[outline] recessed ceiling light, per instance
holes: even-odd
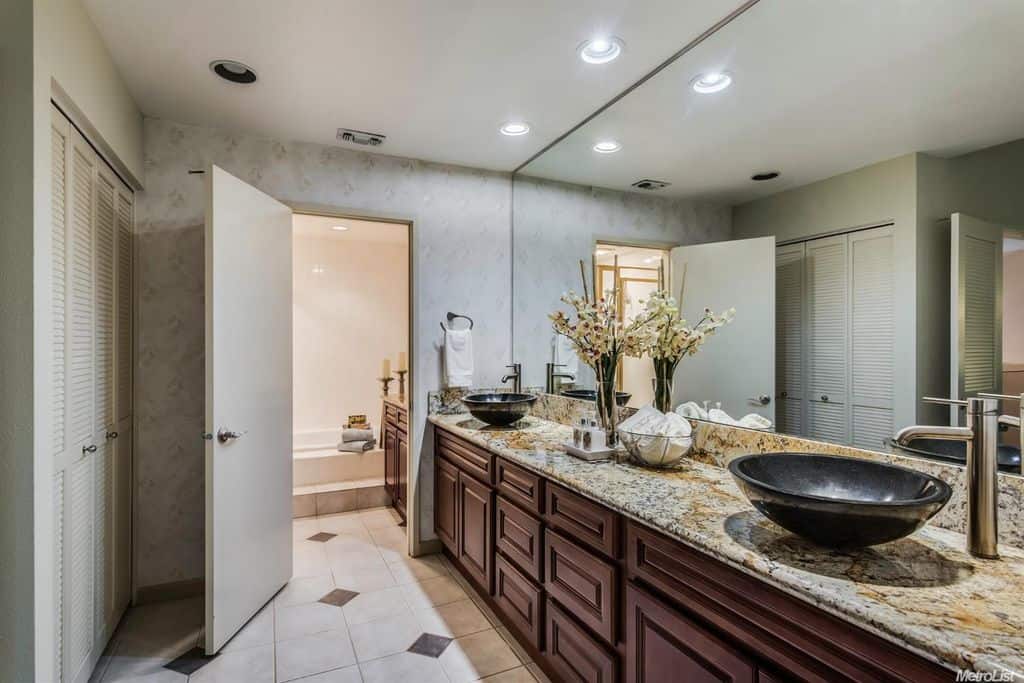
[[[691,85],[694,91],[703,94],[707,94],[719,92],[729,87],[732,82],[732,75],[728,72],[723,71],[719,72],[709,72],[704,74],[700,74],[691,81]]]
[[[510,136],[519,136],[527,134],[530,130],[530,126],[527,122],[516,121],[514,122],[508,122],[502,125],[499,130],[503,135]]]
[[[598,256],[604,256],[610,254],[611,252],[607,250],[600,249],[595,251],[595,255]]]
[[[590,64],[604,64],[612,61],[619,57],[624,47],[624,43],[617,37],[610,36],[608,37],[596,37],[590,40],[583,42],[577,49],[578,54],[583,61]]]
[[[751,180],[756,181],[765,181],[774,179],[778,177],[780,173],[776,171],[768,171],[766,172],[762,172],[756,173],[751,176]]]
[[[336,225],[331,227],[331,230],[335,231],[342,232],[349,230],[349,226],[340,225]]]
[[[619,151],[621,148],[621,144],[613,140],[605,140],[597,143],[593,146],[593,150],[598,153],[607,154],[613,153]]]
[[[234,83],[241,84],[249,84],[257,81],[257,76],[254,70],[242,63],[231,60],[214,60],[209,66],[211,70],[221,78]]]

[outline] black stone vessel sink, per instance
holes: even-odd
[[[910,454],[929,459],[962,464],[966,464],[966,443],[959,441],[952,441],[929,438],[917,438],[904,445],[897,443],[894,438],[890,443],[893,447]],[[997,447],[998,470],[1016,473],[1021,473],[1021,452],[1019,447],[1000,443]]]
[[[468,395],[461,399],[463,403],[475,418],[490,425],[499,426],[507,426],[521,419],[529,414],[532,404],[538,399],[535,395],[520,393],[512,393],[497,392],[493,393],[480,393]]]
[[[597,395],[596,390],[590,389],[568,389],[561,391],[561,395],[571,398],[596,402]],[[626,392],[616,392],[616,404],[620,407],[625,406],[631,398],[631,394]]]
[[[758,511],[789,531],[826,547],[851,548],[875,545],[899,539],[919,529],[947,503],[951,494],[951,488],[938,478],[907,468],[866,460],[844,457],[791,453],[769,453],[742,456],[729,463],[729,470],[744,494]]]

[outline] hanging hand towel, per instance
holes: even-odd
[[[566,381],[572,382],[576,382],[577,375],[579,368],[579,360],[575,346],[567,336],[557,333],[552,341],[553,353],[553,363],[564,366],[555,368],[556,373],[571,375],[571,379],[566,378]]]
[[[446,382],[448,387],[468,387],[472,385],[474,368],[473,355],[472,335],[470,330],[446,330],[444,342],[444,358]]]

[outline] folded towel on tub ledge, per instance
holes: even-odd
[[[376,447],[376,440],[371,438],[370,440],[360,441],[341,442],[338,446],[338,451],[341,452],[362,453],[372,450]]]
[[[373,428],[348,428],[342,430],[341,442],[344,443],[373,440],[375,438]]]

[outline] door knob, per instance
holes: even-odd
[[[116,431],[109,431],[111,432],[106,432],[105,436],[107,440],[117,439],[119,437],[119,433]]]
[[[244,435],[245,432],[237,432],[229,430],[221,429],[217,433],[217,439],[220,443],[224,444],[239,438]]]
[[[754,404],[764,406],[768,405],[771,401],[771,397],[767,395],[762,395],[752,398],[748,398],[748,401]]]
[[[827,402],[830,400],[829,399],[828,395],[821,395],[820,400],[823,402]]]

